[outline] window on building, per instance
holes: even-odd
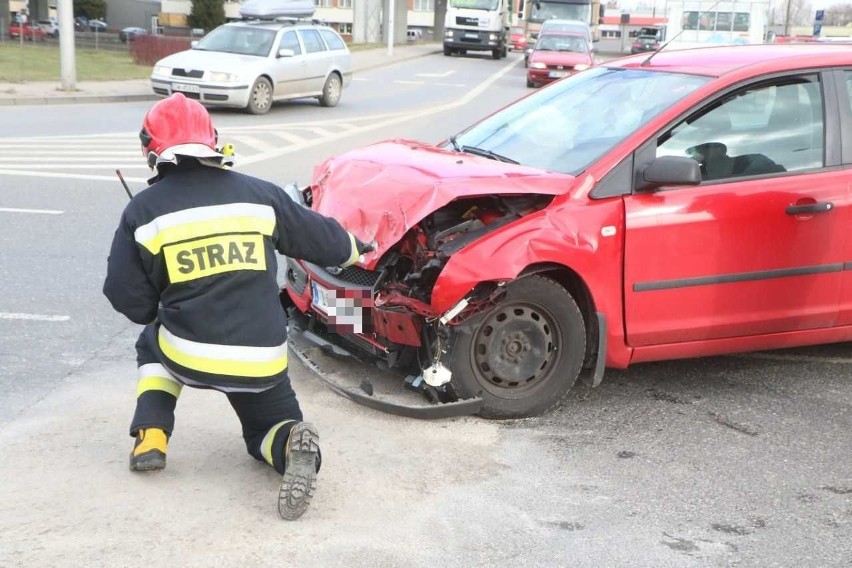
[[[338,0],[338,7],[341,8],[352,8],[352,0]]]
[[[434,0],[414,0],[414,11],[434,11],[434,4],[435,4]]]
[[[351,35],[352,33],[352,24],[350,23],[339,23],[338,26],[338,32],[343,35]]]

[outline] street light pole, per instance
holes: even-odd
[[[57,0],[57,17],[59,21],[60,65],[61,87],[63,91],[71,91],[76,90],[75,38],[73,20],[73,7],[72,0]]]
[[[394,21],[395,13],[395,0],[388,0],[388,17],[386,34],[387,32],[387,52],[388,56],[393,56],[393,51],[394,31],[395,25]]]

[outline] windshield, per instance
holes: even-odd
[[[450,0],[450,6],[453,8],[471,9],[484,10],[496,10],[498,6],[499,0]]]
[[[587,3],[585,4],[569,4],[544,1],[533,3],[530,16],[530,21],[539,23],[549,19],[557,19],[578,20],[582,22],[591,22],[591,5]]]
[[[199,41],[192,49],[200,50],[233,53],[242,55],[265,56],[269,55],[276,33],[272,30],[239,26],[222,26],[215,29]]]
[[[593,68],[544,89],[493,115],[459,135],[455,142],[460,146],[470,146],[490,151],[528,166],[575,175],[581,172],[652,118],[709,80],[705,77],[641,70]]]
[[[535,50],[567,52],[588,53],[588,48],[584,39],[578,36],[542,35],[538,39],[535,45]]]

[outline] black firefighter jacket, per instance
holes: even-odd
[[[287,364],[286,317],[278,299],[276,252],[324,266],[349,265],[358,259],[355,238],[335,221],[295,204],[277,185],[230,170],[204,166],[192,160],[164,170],[151,186],[134,197],[124,211],[112,242],[104,291],[114,308],[137,324],[149,324],[158,320],[155,350],[169,371],[188,382],[228,389],[263,390],[283,380]]]

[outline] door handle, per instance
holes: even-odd
[[[798,205],[791,205],[786,208],[786,214],[791,215],[799,215],[813,213],[822,213],[831,211],[834,207],[833,202],[815,202],[817,203]]]

